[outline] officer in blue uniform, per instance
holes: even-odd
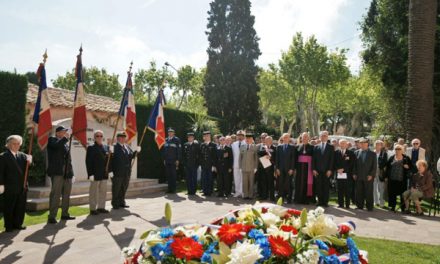
[[[202,171],[201,179],[202,181],[202,187],[203,195],[207,196],[211,196],[213,192],[213,183],[214,181],[213,174],[216,170],[217,154],[217,145],[211,141],[211,135],[210,131],[203,132],[203,142],[200,147],[200,163]]]
[[[176,193],[177,170],[179,166],[179,163],[181,159],[181,142],[179,138],[175,136],[175,130],[171,126],[168,130],[168,137],[162,150],[162,154],[164,161],[166,177],[168,181],[168,189],[167,193]]]
[[[194,132],[188,132],[187,135],[188,141],[183,146],[183,163],[185,170],[186,180],[188,195],[195,195],[197,188],[197,170],[199,166],[200,144],[195,140],[195,136]]]

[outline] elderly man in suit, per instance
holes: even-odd
[[[352,186],[354,186],[353,173],[356,157],[353,151],[348,148],[348,141],[345,139],[340,139],[339,142],[339,148],[335,154],[335,169],[337,173],[336,179],[337,177],[338,200],[338,204],[340,208],[344,207],[348,209],[350,205],[351,193]]]
[[[232,184],[232,180],[231,175],[233,163],[233,156],[231,147],[226,144],[226,138],[222,136],[219,139],[219,144],[217,148],[217,163],[216,167],[217,171],[217,181],[218,197],[228,196],[231,194]]]
[[[107,188],[107,181],[109,176],[110,168],[107,164],[109,153],[109,147],[103,143],[103,138],[104,134],[102,130],[96,130],[94,133],[94,139],[95,141],[93,145],[87,147],[86,156],[86,167],[88,175],[88,179],[90,180],[89,197],[89,206],[91,215],[96,215],[100,213],[108,213],[109,211],[105,209],[106,198]]]
[[[236,141],[234,141],[231,145],[232,150],[233,154],[233,174],[234,186],[235,192],[234,197],[238,197],[243,195],[242,188],[242,173],[239,166],[240,149],[243,144],[245,143],[244,140],[244,131],[240,130],[236,132]]]
[[[406,148],[406,156],[407,156],[411,159],[412,167],[412,173],[417,173],[417,168],[416,164],[418,160],[427,160],[426,156],[426,152],[424,148],[421,147],[421,141],[417,138],[416,138],[411,141],[411,147]]]
[[[290,145],[290,134],[284,133],[282,137],[283,144],[279,145],[276,152],[276,175],[279,179],[278,182],[278,196],[283,198],[287,203],[292,203],[292,179],[294,175],[296,164],[296,155],[297,157],[296,148],[292,145]]]
[[[61,125],[56,128],[55,136],[49,137],[47,146],[48,164],[47,173],[50,178],[52,183],[49,201],[49,207],[48,224],[57,224],[56,217],[59,206],[60,197],[62,197],[62,213],[61,220],[73,220],[75,217],[70,216],[68,212],[70,201],[70,197],[72,186],[75,180],[71,160],[68,142],[69,142],[69,134],[67,133],[68,129]]]
[[[128,188],[129,182],[131,175],[131,163],[135,153],[126,143],[126,133],[123,131],[117,133],[117,142],[111,149],[114,153],[111,161],[111,165],[113,173],[112,182],[112,205],[113,209],[126,208],[130,207],[126,204],[125,197]],[[140,149],[138,146],[138,152]]]
[[[356,189],[356,203],[357,209],[362,210],[365,204],[368,211],[372,211],[374,205],[373,186],[374,178],[376,174],[377,166],[377,158],[375,153],[369,149],[368,139],[360,139],[360,144],[361,148],[355,152],[356,160],[353,177],[355,181]]]
[[[329,144],[328,139],[328,131],[320,131],[320,143],[315,146],[313,153],[312,164],[313,174],[316,180],[315,184],[316,188],[316,193],[318,197],[318,206],[322,206],[326,207],[328,206],[330,185],[330,178],[333,174],[334,166],[334,155],[335,151],[333,145]]]
[[[22,137],[17,135],[10,135],[6,141],[6,151],[0,154],[0,194],[4,193],[4,224],[6,232],[11,232],[15,230],[24,230],[23,222],[25,213],[28,183],[25,177],[26,164],[32,162],[32,156],[24,154],[25,153],[19,151],[22,144]]]
[[[240,169],[242,173],[242,177],[243,199],[253,199],[254,195],[254,190],[255,174],[257,170],[258,164],[258,148],[255,144],[253,140],[253,134],[246,131],[246,137],[245,144],[241,145],[240,152],[240,157],[239,161]]]

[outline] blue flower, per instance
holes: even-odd
[[[192,238],[192,239],[198,242],[199,242],[199,237],[196,235],[194,235],[190,237]]]
[[[165,243],[165,244],[163,248],[163,251],[165,255],[172,255],[172,250],[171,245],[174,241],[175,240],[171,239],[169,240]]]
[[[205,252],[202,257],[201,260],[202,263],[207,263],[211,264],[212,262],[212,258],[210,254],[206,252]]]
[[[263,233],[263,232],[259,231],[261,230],[255,229],[251,229],[253,230],[250,230],[248,234],[249,238],[254,239],[256,240],[260,238],[264,238],[265,237]]]
[[[236,218],[232,217],[231,216],[228,220],[229,224],[236,223]]]
[[[337,256],[335,255],[331,255],[326,257],[325,256],[324,263],[329,264],[341,264],[341,262]]]
[[[359,261],[359,251],[354,241],[353,241],[351,237],[347,238],[347,246],[349,250],[350,254],[350,257],[351,263],[358,263]]]
[[[328,251],[329,249],[329,248],[323,241],[319,240],[315,240],[315,244],[317,245],[319,249]]]
[[[160,243],[157,244],[150,248],[151,252],[151,254],[156,260],[160,261],[162,259],[161,252],[163,251],[164,245]]]
[[[216,248],[218,244],[218,242],[214,242],[210,244],[206,250],[206,253],[215,254],[219,254],[219,252]]]
[[[174,231],[172,229],[168,228],[163,228],[160,233],[160,237],[163,238],[168,238],[174,235]]]

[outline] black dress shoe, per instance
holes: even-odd
[[[54,218],[48,218],[48,219],[47,223],[50,224],[56,224],[57,222],[58,221]]]
[[[15,229],[10,228],[8,228],[4,231],[8,233],[15,231],[13,230]]]
[[[91,210],[90,213],[90,215],[97,215],[100,213],[96,210]]]
[[[77,218],[69,215],[67,216],[63,216],[62,215],[61,220],[73,220]]]
[[[113,206],[112,208],[113,210],[117,210],[121,208],[119,207]]]
[[[97,209],[97,212],[100,213],[105,213],[103,214],[109,213],[109,211],[105,209],[101,208]]]
[[[26,230],[26,227],[24,226],[19,226],[21,227],[16,227],[13,229],[20,230]]]
[[[119,207],[124,208],[129,208],[129,206],[127,205],[122,205]]]

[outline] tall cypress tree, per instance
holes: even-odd
[[[254,26],[255,18],[250,13],[250,0],[214,0],[210,5],[207,32],[209,44],[207,51],[209,58],[204,83],[204,95],[209,115],[222,119],[220,126],[223,132],[231,132],[237,129],[259,124],[261,117],[258,107],[259,103],[258,93],[259,87],[256,80],[258,69],[255,62],[261,54],[259,48],[257,35]]]

